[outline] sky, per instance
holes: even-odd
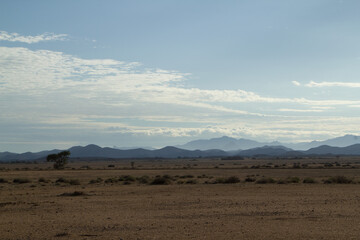
[[[193,140],[225,136],[265,141],[297,142],[328,139],[348,134],[360,135],[360,16],[358,12],[360,2],[356,0],[239,0],[235,1],[145,0],[59,0],[49,1],[5,0],[0,2],[0,151],[22,152],[52,149],[65,149],[71,146],[93,144],[112,147],[161,147],[180,144]]]

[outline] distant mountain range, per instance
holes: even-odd
[[[225,151],[220,149],[198,150],[188,150],[170,146],[155,150],[151,150],[139,148],[135,149],[123,150],[107,147],[103,148],[96,145],[88,145],[84,147],[80,146],[76,146],[68,149],[71,153],[71,158],[104,159],[118,159],[149,158],[187,158],[210,157],[230,157],[234,156],[251,157],[263,157],[267,156],[272,157],[288,157],[303,156],[326,155],[360,155],[360,143],[344,147],[324,145],[318,146],[305,151],[297,150],[280,145],[275,146],[271,145],[268,145],[242,150]],[[43,151],[35,153],[28,152],[20,154],[7,152],[0,152],[0,161],[30,161],[35,160],[44,161],[47,155],[60,152],[61,150],[56,149],[49,151]],[[223,138],[207,140],[212,144],[217,141],[221,144],[221,140],[225,139],[225,141],[232,142],[232,138],[223,137]],[[331,139],[323,142],[331,142],[336,143],[340,138],[335,139]],[[246,140],[242,139],[240,142],[249,144],[252,140]],[[349,139],[348,135],[343,138]],[[203,144],[206,140],[201,140]],[[199,141],[195,141],[194,142],[199,143]],[[316,142],[318,145],[320,142]]]
[[[332,146],[337,147],[344,147],[356,144],[360,144],[360,137],[352,135],[346,135],[344,136],[322,141],[303,142],[297,143],[283,143],[275,141],[276,142],[259,142],[252,140],[242,138],[238,139],[233,138],[224,136],[225,137],[216,138],[205,140],[197,140],[189,142],[183,145],[174,146],[182,149],[195,150],[220,149],[226,151],[230,151],[245,150],[253,148],[257,148],[265,146],[283,146],[297,150],[306,150],[324,145]]]

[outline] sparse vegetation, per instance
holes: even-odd
[[[303,183],[308,184],[312,184],[316,183],[316,180],[312,178],[308,177],[304,179],[303,178]]]
[[[43,177],[40,177],[38,180],[38,182],[42,183],[46,183],[49,181]]]
[[[69,184],[72,185],[80,185],[80,181],[77,179],[71,179],[70,181],[69,179]]]
[[[229,176],[231,177],[223,178],[217,178],[214,183],[217,184],[228,184],[239,183],[240,181],[240,179],[238,177],[234,176]]]
[[[30,183],[31,181],[29,179],[25,178],[15,178],[14,180],[13,178],[13,183],[22,184],[26,183]]]
[[[324,183],[329,184],[348,184],[353,183],[353,180],[347,177],[343,176],[334,176],[336,177],[331,177],[325,180],[324,179]]]
[[[264,177],[256,181],[257,184],[265,184],[272,183],[276,183],[276,182],[273,178],[269,177]]]
[[[245,180],[245,182],[254,182],[257,180],[253,177],[246,177]]]
[[[94,184],[103,182],[103,179],[99,177],[97,179],[93,179],[89,181],[89,184]]]
[[[150,180],[149,176],[145,175],[140,177],[139,176],[136,180],[140,183],[143,184],[147,184],[151,181]]]
[[[65,193],[64,193],[58,196],[81,196],[88,195],[81,191],[73,191],[75,192]]]
[[[136,178],[130,175],[124,175],[120,176],[118,180],[121,181],[133,182],[137,179]]]
[[[167,185],[171,183],[171,182],[170,178],[167,178],[163,176],[164,177],[158,176],[156,177],[155,177],[151,183],[151,185]]]
[[[0,178],[0,183],[7,183],[8,181],[6,179],[2,178]]]
[[[68,183],[68,180],[63,177],[61,177],[57,179],[56,182],[57,183]]]

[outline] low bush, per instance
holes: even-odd
[[[223,178],[218,178],[213,182],[216,184],[232,184],[240,182],[240,179],[238,177],[234,176],[229,176],[231,177]]]
[[[169,178],[161,177],[155,177],[151,183],[151,185],[167,185],[171,183],[171,180]]]
[[[288,177],[287,179],[286,177],[286,182],[289,183],[299,183],[300,182],[300,178],[296,177]]]
[[[255,178],[251,177],[246,177],[245,180],[245,182],[254,182],[257,180]]]
[[[183,175],[178,178],[194,178],[194,176],[192,175]]]
[[[334,176],[336,177],[331,177],[325,180],[324,179],[324,183],[329,184],[333,184],[331,183],[338,184],[348,184],[353,183],[353,180],[344,176]]]
[[[57,179],[56,182],[57,183],[66,183],[69,181],[63,177],[61,177]]]
[[[7,183],[8,181],[3,178],[0,178],[0,183]]]
[[[94,184],[103,182],[103,179],[99,177],[100,178],[90,180],[89,183],[90,184]]]
[[[137,179],[136,178],[130,175],[123,175],[119,177],[119,181],[122,181],[133,182]]]
[[[150,180],[149,176],[145,175],[140,177],[139,176],[136,180],[140,183],[143,184],[147,184],[151,181]]]
[[[81,196],[88,195],[83,192],[79,191],[73,191],[75,192],[65,193],[64,193],[58,196]]]
[[[43,177],[40,177],[38,180],[38,182],[43,183],[45,183],[50,182],[48,180]]]
[[[303,183],[307,184],[311,184],[316,183],[315,179],[308,177],[304,179],[303,178]]]
[[[187,184],[197,184],[197,180],[195,179],[190,179],[185,182]]]
[[[109,178],[104,181],[106,183],[115,183],[119,181],[119,179],[115,178]]]
[[[275,183],[276,181],[272,178],[269,177],[267,178],[264,177],[256,181],[257,184],[262,184]]]
[[[69,182],[70,185],[80,185],[80,181],[77,179],[71,179]]]
[[[13,183],[22,184],[26,183],[30,183],[31,181],[29,179],[25,178],[15,178],[14,180],[13,178]]]
[[[240,181],[241,180],[237,177],[235,176],[231,176],[227,178],[226,178],[224,183],[229,184],[235,183],[239,183]]]

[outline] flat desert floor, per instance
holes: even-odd
[[[360,169],[358,159],[335,159],[317,160],[309,159],[299,166],[290,161],[284,163],[280,160],[245,161],[237,160],[228,161],[220,160],[183,160],[135,161],[132,166],[131,161],[73,162],[64,170],[52,170],[49,163],[23,164],[0,164],[0,239],[177,239],[360,239]],[[347,184],[323,183],[339,176],[352,181]],[[314,183],[303,183],[304,179],[313,180]],[[273,181],[260,182],[263,179],[272,179]]]

